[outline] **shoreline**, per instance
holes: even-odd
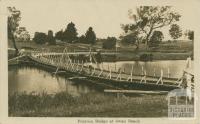
[[[159,55],[160,53],[156,55],[157,54],[152,53],[154,54],[152,54],[153,56],[152,60],[141,60],[140,57],[141,54],[129,53],[128,54],[130,55],[128,55],[121,53],[115,56],[116,55],[102,55],[102,59],[103,61],[101,62],[112,62],[123,61],[121,62],[126,61],[144,61],[144,62],[148,61],[146,62],[151,61],[165,61],[180,60],[186,60],[187,58],[192,56],[193,55],[189,53],[179,53],[181,54],[173,53],[165,53],[161,55]],[[13,57],[15,56],[9,54],[8,56],[8,60],[16,57]],[[192,58],[192,60],[194,60],[193,57]]]
[[[148,52],[138,53],[122,52],[120,53],[115,56],[109,56],[103,55],[103,62],[107,62],[124,61],[151,61],[168,60],[185,60],[189,57],[192,57],[192,61],[193,60],[192,53],[189,52],[185,53],[168,53],[152,52]],[[152,54],[152,59],[150,60],[141,60],[141,58],[140,57],[144,54]]]

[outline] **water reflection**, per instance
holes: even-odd
[[[109,87],[107,87],[100,84],[95,84],[78,81],[80,82],[77,82],[68,80],[69,77],[65,77],[55,76],[55,75],[51,73],[37,68],[29,67],[9,67],[9,93],[20,92],[25,92],[29,93],[34,91],[38,93],[45,92],[51,94],[63,91],[65,91],[72,95],[76,96],[82,94],[90,92],[102,92],[102,90]],[[124,69],[126,73],[130,73],[132,67],[133,65],[133,73],[136,74],[141,74],[142,72],[142,67],[147,71],[147,75],[152,75],[153,77],[154,70],[156,76],[160,76],[160,71],[162,68],[164,72],[164,76],[168,77],[167,76],[168,68],[170,71],[170,77],[172,77],[179,78],[182,74],[182,72],[186,65],[186,61],[182,60],[175,60],[171,61],[156,61],[150,62],[132,61],[120,62],[112,63],[104,62],[103,64],[103,68],[108,70],[108,64],[112,70],[116,71],[120,68]],[[193,67],[193,61],[192,63],[192,69]],[[102,67],[102,65],[99,66]],[[92,65],[95,66],[97,65]]]
[[[160,76],[161,70],[162,69],[165,77],[168,77],[168,72],[170,73],[170,77],[177,78],[181,77],[183,70],[186,66],[186,60],[165,60],[163,61],[153,61],[149,62],[135,61],[128,61],[114,62],[105,62],[100,66],[101,68],[103,64],[103,66],[104,69],[108,70],[109,67],[109,65],[111,69],[112,67],[112,71],[118,71],[119,69],[120,68],[126,72],[126,73],[130,73],[132,67],[133,65],[133,73],[138,75],[142,74],[142,67],[145,71],[146,69],[147,75],[155,76],[154,75],[154,71],[156,76]],[[97,65],[93,64],[94,67],[97,67]],[[192,69],[193,67],[193,60],[192,62]]]
[[[12,67],[10,68],[9,69],[9,93],[20,92],[27,92],[25,93],[35,92],[40,93],[45,92],[49,94],[53,94],[58,92],[65,91],[72,95],[77,96],[81,94],[87,93],[90,92],[95,92],[99,90],[92,90],[94,89],[93,87],[83,83],[78,83],[70,81],[63,77],[53,75],[50,73],[43,70],[37,68],[27,67]]]

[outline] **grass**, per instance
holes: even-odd
[[[140,44],[140,46],[139,50],[136,51],[135,46],[133,45],[126,46],[122,46],[118,49],[119,53],[117,56],[116,60],[120,61],[124,61],[139,60],[141,54],[153,54],[153,60],[184,60],[188,58],[186,57],[193,56],[193,42],[191,41],[177,41],[175,42],[163,42],[155,49],[150,49],[146,50],[146,48],[144,44]],[[63,52],[64,48],[68,47],[68,51],[88,51],[90,46],[91,45],[86,44],[76,43],[72,44],[66,43],[67,44],[48,45],[39,45],[35,43],[33,41],[31,42],[17,42],[17,45],[19,49],[22,48],[24,48],[32,50],[40,50],[48,52],[50,51],[53,52]],[[97,49],[100,49],[103,51],[115,51],[115,49],[109,50],[101,49],[101,46],[103,44],[99,43],[98,43],[93,46],[93,47]],[[104,59],[105,57],[104,61],[113,61],[113,58],[110,56],[103,56]],[[9,46],[12,47],[11,42]]]
[[[85,94],[80,96],[74,97],[64,92],[53,95],[49,95],[45,93],[41,94],[30,94],[20,93],[22,94],[17,93],[9,96],[9,116],[38,117],[162,117],[167,116],[167,102],[164,95],[149,95],[129,97],[115,97],[110,95],[98,94]]]
[[[145,52],[150,51],[150,52],[154,51],[161,52],[168,52],[170,51],[175,53],[178,52],[191,52],[193,49],[193,42],[191,41],[183,41],[169,42],[165,41],[158,45],[157,49],[152,49],[146,50],[146,48],[144,44],[140,44],[139,50],[137,51],[141,52]],[[30,42],[18,42],[16,43],[18,48],[20,49],[23,48],[40,49],[44,49],[48,50],[53,51],[57,50],[58,47],[61,51],[66,47],[70,48],[68,49],[77,50],[89,50],[90,45],[88,44],[76,43],[72,44],[66,43],[54,45],[48,45],[42,44],[44,45],[37,44],[33,41],[28,41]],[[121,47],[117,49],[122,52],[134,52],[136,48],[136,46],[134,45],[129,45],[123,46],[122,44]],[[102,42],[97,42],[93,47],[97,49],[100,49],[102,48]],[[9,41],[8,45],[9,47],[13,47],[11,42]],[[112,51],[115,51],[115,49],[112,49]],[[104,49],[102,49],[102,50],[106,50]]]

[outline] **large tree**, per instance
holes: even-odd
[[[13,46],[15,49],[15,54],[17,55],[19,52],[17,46],[16,47],[15,32],[16,32],[19,25],[19,21],[21,20],[21,12],[14,7],[8,7],[8,10],[10,15],[8,17],[7,23],[8,39],[12,41],[13,45]]]
[[[155,47],[159,46],[159,45],[162,41],[164,38],[163,33],[160,31],[154,31],[150,39],[149,44],[150,47]]]
[[[64,40],[63,31],[64,30],[61,30],[55,33],[55,39],[57,39],[63,41]]]
[[[140,40],[138,36],[138,32],[136,31],[134,32],[132,32],[123,36],[120,36],[121,42],[122,44],[127,45],[135,45],[137,50],[139,47],[139,40]]]
[[[48,32],[46,41],[51,45],[55,45],[56,43],[55,39],[53,35],[53,31],[51,30],[48,31]]]
[[[88,31],[86,32],[85,37],[86,42],[90,44],[94,44],[96,41],[96,36],[95,32],[94,32],[92,27],[89,27]]]
[[[17,31],[15,33],[15,40],[18,41],[27,41],[25,42],[30,41],[30,35],[28,31],[27,31],[25,27],[19,27]]]
[[[68,24],[66,29],[63,34],[64,36],[64,40],[65,40],[71,43],[75,40],[77,39],[77,34],[78,36],[77,30],[74,23],[72,22]]]
[[[117,39],[114,37],[107,37],[106,41],[103,42],[102,47],[105,49],[112,49],[116,47],[116,45]]]
[[[182,31],[179,25],[175,24],[172,24],[170,27],[169,33],[171,37],[175,40],[181,37],[182,35]]]
[[[85,39],[85,35],[81,35],[78,40],[78,42],[82,43],[86,43]]]
[[[189,30],[188,33],[188,39],[194,41],[194,31]]]
[[[34,41],[38,44],[45,44],[47,39],[47,35],[45,33],[41,32],[35,32],[33,40]]]
[[[133,24],[129,24],[123,25],[123,28],[126,32],[131,31],[138,31],[141,37],[142,37],[145,39],[145,43],[148,48],[150,37],[151,37],[154,30],[167,26],[179,20],[181,16],[176,12],[172,11],[170,6],[141,6],[136,9],[136,14],[134,14],[132,10],[129,10],[129,15],[130,19],[134,20],[134,22]]]

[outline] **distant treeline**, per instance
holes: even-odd
[[[96,36],[95,32],[94,32],[92,27],[89,27],[85,34],[86,35],[81,35],[79,38],[78,35],[77,30],[74,23],[72,22],[70,23],[69,23],[64,31],[62,30],[59,31],[55,33],[55,36],[53,36],[53,31],[51,30],[49,30],[47,36],[45,33],[41,32],[35,32],[34,38],[33,39],[36,43],[40,44],[44,44],[46,43],[51,44],[55,44],[56,42],[56,40],[58,40],[68,43],[73,43],[78,42],[90,44],[95,44],[96,40]]]

